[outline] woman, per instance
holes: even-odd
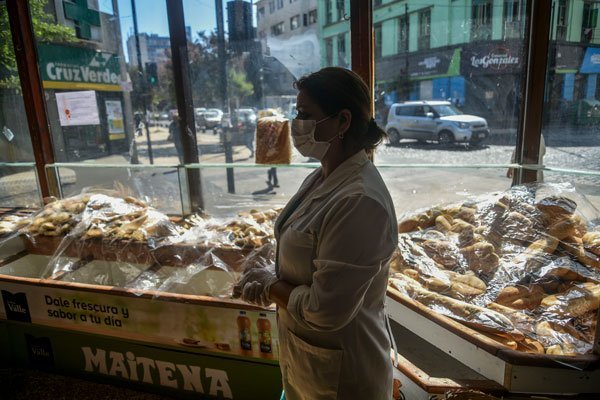
[[[299,91],[297,98],[298,116],[292,122],[292,137],[294,144],[302,155],[320,160],[321,166],[307,177],[297,193],[283,210],[275,225],[275,236],[278,243],[276,273],[264,268],[254,268],[245,272],[236,289],[244,300],[260,305],[277,304],[280,345],[280,362],[286,399],[390,399],[392,394],[392,365],[390,359],[390,345],[384,319],[384,303],[390,259],[397,245],[397,229],[394,208],[390,195],[379,173],[367,156],[386,135],[371,117],[372,101],[368,88],[357,74],[341,68],[325,68],[296,81],[295,86]]]

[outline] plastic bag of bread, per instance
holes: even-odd
[[[455,204],[434,206],[400,218],[398,253],[391,265],[393,270],[413,279],[395,278],[390,280],[391,285],[436,313],[451,317],[510,348],[538,354],[566,355],[585,354],[592,350],[597,314],[600,304],[600,212],[569,183],[559,184],[536,184],[515,186],[503,192],[487,194]],[[507,326],[498,315],[508,318],[522,335],[507,334]],[[482,307],[496,313],[483,313]]]
[[[291,161],[291,144],[289,120],[279,117],[266,117],[258,119],[257,123],[256,138],[256,164],[289,164]]]

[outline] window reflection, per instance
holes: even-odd
[[[598,129],[600,125],[600,89],[598,79],[600,72],[600,37],[598,33],[598,10],[600,6],[599,1],[583,1],[554,0],[551,21],[551,38],[549,46],[548,66],[546,76],[546,87],[544,99],[543,131],[547,148],[544,164],[549,167],[557,167],[577,170],[600,171],[598,151],[600,140]],[[597,186],[600,182],[599,177],[587,176],[580,176],[573,179],[583,185]],[[558,174],[546,174],[548,180],[560,179]]]

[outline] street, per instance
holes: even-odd
[[[510,163],[513,146],[505,144],[489,144],[473,148],[460,145],[441,146],[436,143],[420,143],[404,139],[398,146],[380,145],[376,152],[375,161],[394,199],[398,216],[416,209],[464,200],[471,196],[505,190],[510,187],[511,180],[506,177],[506,168],[482,168],[481,166]],[[298,188],[304,178],[317,164],[311,163],[296,152],[293,153],[293,166],[277,168],[280,188],[272,187],[266,183],[268,167],[255,165],[249,149],[242,145],[233,145],[234,179],[235,193],[228,192],[224,154],[220,136],[209,131],[197,134],[200,162],[205,164],[200,173],[205,212],[217,216],[233,216],[240,209],[282,207]],[[128,168],[129,154],[114,155],[84,162],[94,167],[67,167],[74,175],[74,182],[63,186],[64,196],[71,196],[89,188],[115,189],[120,193],[140,197],[162,211],[175,214],[182,213],[179,180],[185,190],[185,176],[175,166],[178,160],[173,142],[167,140],[168,130],[164,127],[150,127],[155,165],[150,169],[145,135],[135,138],[141,168]],[[558,132],[554,134],[545,133],[547,148],[543,163],[548,167],[600,171],[600,145],[596,135],[568,135]],[[545,182],[570,182],[576,185],[580,193],[585,194],[590,202],[600,209],[600,176],[563,174],[544,171]],[[123,164],[123,168],[101,167],[107,165]],[[66,175],[66,169],[61,171],[61,175]],[[23,194],[12,194],[22,198]]]

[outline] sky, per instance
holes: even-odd
[[[139,32],[155,33],[161,36],[168,36],[168,26],[166,6],[166,0],[134,0],[136,7]],[[192,39],[195,40],[197,32],[204,30],[208,31],[216,29],[215,0],[183,0],[185,21],[185,25],[192,27]],[[129,36],[133,34],[133,21],[131,7],[131,0],[118,0],[118,11],[121,24],[121,30],[123,41],[125,57],[128,57],[127,52],[126,41]],[[112,0],[99,0],[99,7],[101,11],[112,13]],[[225,32],[227,28],[226,6],[227,0],[223,0],[224,22]]]

